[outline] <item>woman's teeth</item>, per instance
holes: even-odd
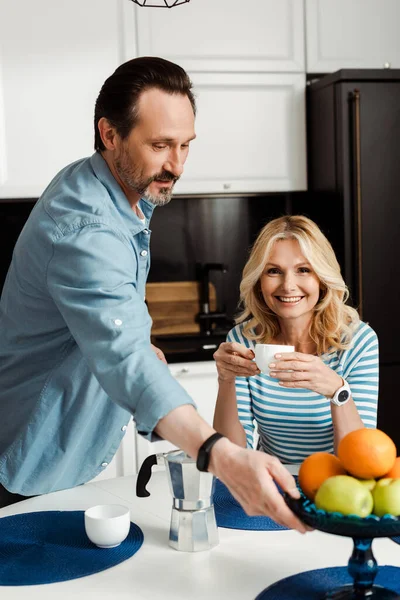
[[[301,297],[278,297],[279,300],[286,303],[294,303],[299,301],[303,298]]]

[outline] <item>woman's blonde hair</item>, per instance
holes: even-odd
[[[340,267],[330,243],[315,223],[307,217],[297,215],[280,217],[269,222],[261,231],[252,248],[250,256],[244,268],[242,281],[240,287],[240,294],[243,310],[236,320],[237,324],[245,321],[243,332],[246,338],[262,343],[268,343],[275,339],[280,331],[279,321],[275,313],[269,309],[264,300],[261,290],[261,277],[272,251],[273,246],[278,240],[291,239],[297,240],[304,256],[310,264],[319,280],[321,290],[319,300],[314,308],[314,312],[310,326],[310,336],[317,346],[317,353],[321,354],[329,351],[347,349],[350,345],[353,333],[360,321],[357,311],[346,304],[349,293],[340,271]]]

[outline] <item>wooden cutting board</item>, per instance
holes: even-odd
[[[200,331],[199,324],[195,322],[195,318],[200,310],[200,301],[199,299],[200,287],[199,283],[195,281],[182,281],[180,282],[171,282],[149,283],[146,286],[146,300],[149,312],[153,320],[152,335],[169,334],[173,334],[196,333]],[[209,285],[210,305],[210,311],[216,310],[216,291],[214,286],[210,281]]]

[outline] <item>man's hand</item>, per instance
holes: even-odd
[[[275,485],[274,481],[294,498],[298,498],[299,494],[293,477],[281,463],[278,459],[261,452],[245,449],[231,442],[226,438],[220,438],[211,449],[209,470],[226,484],[233,495],[249,515],[262,515],[269,516],[277,522],[283,525],[303,533],[309,529],[292,513]],[[211,435],[216,432],[198,414],[192,405],[182,405],[171,411],[157,423],[155,431],[160,437],[171,442],[182,449],[190,456],[196,458],[199,447]]]
[[[269,516],[278,523],[303,533],[310,530],[290,510],[276,486],[274,480],[285,492],[298,499],[300,495],[293,477],[277,458],[261,452],[241,448],[225,438],[217,441],[212,449],[209,470],[226,484],[232,494],[241,505],[247,514],[252,516],[259,515]]]
[[[225,381],[234,380],[237,376],[248,377],[261,373],[254,361],[254,352],[242,344],[235,342],[225,342],[220,344],[218,349],[213,356],[216,362],[218,373],[218,377],[220,381]]]
[[[163,351],[158,348],[152,344],[151,343],[151,347],[153,351],[157,356],[159,359],[160,360],[166,364],[168,364],[164,354]]]

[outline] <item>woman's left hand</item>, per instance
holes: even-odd
[[[342,378],[334,371],[326,365],[318,356],[297,352],[292,352],[275,355],[274,361],[269,365],[270,371],[270,376],[279,380],[279,384],[283,387],[290,388],[305,388],[327,397],[331,398],[342,385]]]

